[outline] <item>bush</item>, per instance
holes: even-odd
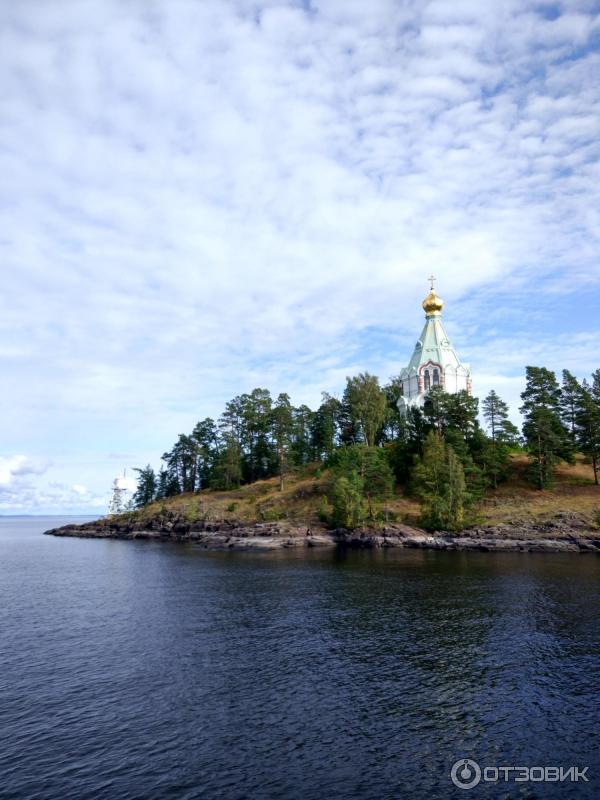
[[[325,496],[321,500],[318,511],[318,517],[321,522],[329,525],[332,521],[332,507]]]
[[[279,520],[287,518],[287,511],[282,507],[278,505],[270,505],[272,506],[257,507],[257,516],[260,521],[271,522],[279,521]]]
[[[394,482],[393,474],[386,451],[380,447],[368,447],[364,445],[354,445],[338,449],[332,460],[332,471],[333,479],[329,494],[333,508],[332,525],[349,528],[361,525],[367,519],[374,521],[381,518],[380,500],[385,500],[392,494]]]
[[[357,473],[353,471],[347,476],[340,476],[334,481],[332,492],[332,509],[331,522],[335,527],[348,528],[354,528],[360,526],[364,521],[366,514],[366,505],[363,493],[363,483]]]
[[[199,516],[199,511],[198,507],[191,506],[186,508],[184,513],[184,517],[187,522],[192,523],[198,520]]]

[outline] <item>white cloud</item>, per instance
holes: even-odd
[[[399,371],[418,332],[425,275],[436,271],[451,323],[462,323],[460,351],[478,373],[512,381],[528,359],[553,356],[554,340],[582,333],[574,317],[569,331],[545,324],[516,346],[500,320],[496,347],[488,332],[486,293],[498,291],[507,312],[529,309],[532,297],[561,294],[567,303],[580,286],[597,296],[599,283],[598,58],[591,44],[599,19],[588,2],[563,2],[559,16],[539,3],[507,2],[315,2],[306,11],[295,3],[207,2],[122,3],[106,0],[67,4],[54,0],[43,4],[3,4],[0,101],[7,124],[0,133],[3,292],[0,301],[0,364],[9,380],[0,400],[9,452],[48,452],[66,486],[91,486],[103,493],[116,471],[106,452],[128,453],[125,467],[156,459],[176,435],[206,413],[217,415],[225,399],[258,383],[315,403],[321,389],[335,391],[353,367]],[[374,355],[367,340],[374,328],[396,338],[398,352]],[[599,333],[596,320],[587,319],[590,338]]]
[[[107,495],[96,495],[86,486],[80,484],[68,485],[58,480],[44,480],[39,478],[54,470],[50,464],[37,461],[21,455],[0,457],[0,514],[21,513],[65,513],[87,509],[101,513],[107,509]]]
[[[31,458],[24,455],[14,455],[12,456],[0,456],[0,492],[8,489],[12,486],[26,478],[26,476],[37,475],[43,474],[48,468],[48,464]]]

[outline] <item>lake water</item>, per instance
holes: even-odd
[[[295,798],[299,800],[478,797],[600,798],[600,720],[599,699],[600,629],[600,559],[592,555],[491,554],[414,551],[360,552],[318,551],[260,554],[203,552],[192,545],[52,538],[40,534],[62,520],[0,518],[0,797],[81,800],[188,798]],[[589,783],[484,783],[469,791],[453,787],[449,769],[460,758],[472,758],[481,766],[587,766]]]

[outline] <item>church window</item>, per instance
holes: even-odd
[[[433,370],[433,384],[435,385],[439,385],[439,371],[437,368]]]
[[[425,390],[429,390],[430,388],[430,374],[429,370],[425,370],[424,377],[424,384]]]

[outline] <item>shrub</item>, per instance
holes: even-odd
[[[364,521],[366,514],[366,505],[363,494],[363,483],[357,473],[352,472],[347,476],[340,476],[334,481],[332,492],[332,511],[331,520],[334,527],[353,528],[360,526]]]
[[[319,507],[318,512],[318,517],[320,521],[326,524],[330,524],[332,521],[332,512],[333,510],[331,505],[328,501],[326,497],[322,497]]]
[[[330,490],[330,499],[333,506],[332,525],[349,528],[363,524],[366,518],[373,520],[380,519],[380,510],[378,500],[384,500],[391,495],[394,483],[393,474],[384,448],[361,445],[354,445],[342,448],[335,453],[332,462],[333,481]]]

